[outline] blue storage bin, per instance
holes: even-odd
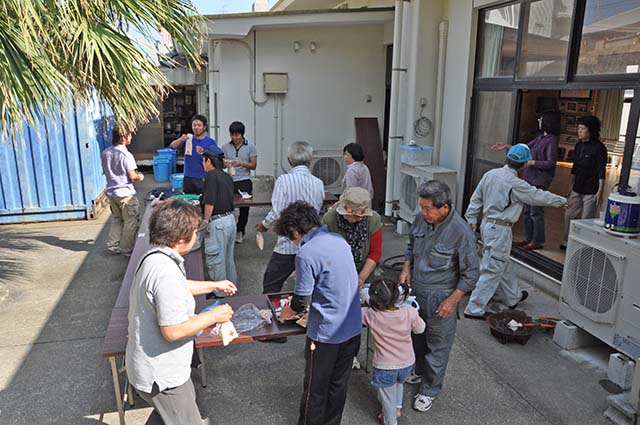
[[[163,149],[158,149],[157,152],[158,156],[164,156],[169,157],[171,161],[171,165],[170,174],[176,173],[177,168],[176,157],[176,151],[173,149],[169,148],[165,148]]]
[[[184,175],[183,173],[179,173],[177,174],[172,174],[170,177],[171,184],[173,190],[182,190],[183,186]]]
[[[153,160],[153,164],[154,180],[157,182],[165,182],[169,181],[171,166],[171,158],[164,156],[154,156]]]

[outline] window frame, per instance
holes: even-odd
[[[478,95],[480,91],[515,91],[515,105],[511,131],[511,143],[514,144],[517,134],[523,89],[540,90],[561,90],[584,89],[595,90],[618,89],[633,89],[634,91],[625,140],[624,158],[621,167],[620,183],[628,184],[636,141],[636,136],[640,121],[640,73],[577,75],[577,71],[584,18],[587,0],[575,0],[564,76],[560,78],[542,77],[533,77],[517,78],[520,65],[524,26],[525,10],[534,0],[512,0],[478,9],[478,19],[482,18],[485,11],[502,8],[512,4],[520,4],[519,18],[518,22],[515,67],[512,75],[506,76],[483,77],[478,75],[478,68],[482,62],[479,56],[478,41],[482,35],[483,25],[478,21],[475,43],[475,59],[470,117],[468,125],[467,148],[467,159],[465,169],[463,207],[467,207],[472,191],[471,187],[474,168],[474,149],[473,130],[477,119]],[[541,271],[559,280],[562,280],[563,264],[539,253],[526,251],[519,248],[513,248],[512,255],[531,264]]]

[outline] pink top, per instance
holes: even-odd
[[[365,306],[362,310],[362,323],[369,327],[374,337],[374,346],[373,367],[380,369],[398,369],[410,366],[416,362],[412,344],[411,333],[421,334],[425,329],[425,322],[419,317],[417,309],[406,307],[402,307],[392,311],[376,311]]]

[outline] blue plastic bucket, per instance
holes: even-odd
[[[173,190],[182,190],[183,186],[184,173],[179,173],[177,174],[172,174],[170,177],[171,184]]]
[[[154,180],[157,182],[165,182],[169,181],[170,172],[171,166],[171,158],[164,156],[154,156],[153,160],[153,164]]]
[[[157,152],[158,156],[164,156],[170,158],[171,162],[170,161],[171,168],[170,173],[175,173],[176,171],[176,151],[173,149],[169,148],[165,148],[163,149],[158,149]]]

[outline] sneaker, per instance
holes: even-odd
[[[425,412],[429,410],[431,408],[434,398],[420,394],[416,394],[413,405],[414,409],[421,412]]]
[[[521,293],[521,297],[519,301],[515,304],[514,305],[509,307],[509,309],[513,309],[512,310],[517,308],[519,304],[527,299],[529,295],[528,291],[524,290],[522,290]]]
[[[127,251],[129,252],[123,252],[123,255],[128,258],[131,257],[132,253],[132,251]]]
[[[477,315],[471,314],[464,312],[463,315],[465,318],[475,320],[486,320],[486,318],[491,314],[487,312],[486,312],[481,315]]]
[[[235,240],[236,243],[243,243],[244,237],[243,239],[243,234],[241,232],[237,232]]]
[[[110,252],[115,255],[118,255],[122,253],[121,248],[117,246],[108,246],[107,249]]]
[[[405,382],[409,384],[418,384],[422,382],[422,376],[417,374],[415,371],[412,371],[408,378],[407,378]]]

